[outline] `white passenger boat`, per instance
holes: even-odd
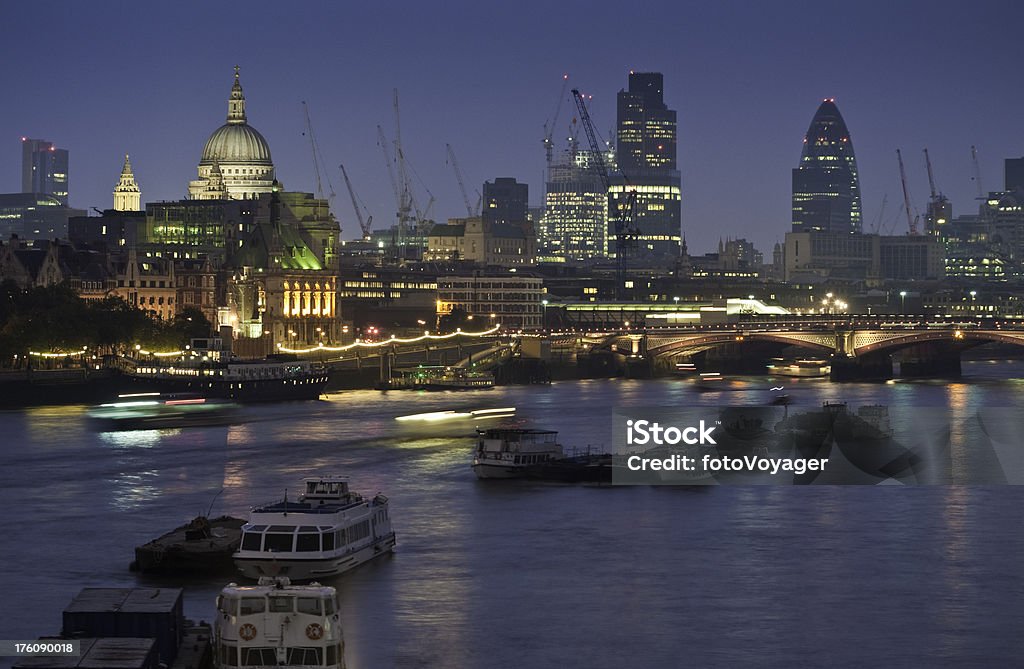
[[[390,520],[387,498],[379,494],[370,500],[350,491],[347,478],[330,476],[303,479],[304,491],[297,501],[284,500],[252,508],[249,522],[244,526],[240,550],[233,556],[236,567],[247,577],[257,579],[263,576],[285,576],[293,580],[306,581],[340,574],[375,557],[392,551],[396,543]]]
[[[214,665],[221,669],[240,667],[273,667],[277,669],[315,667],[330,669],[345,669],[344,644],[335,588],[314,583],[304,586],[292,585],[288,579],[264,577],[257,586],[240,586],[233,583],[223,588],[217,599],[217,614],[214,621],[213,650]]]
[[[566,458],[562,447],[557,441],[557,432],[548,430],[496,428],[478,431],[478,440],[472,467],[477,477],[482,479],[501,478],[525,478],[538,465]]]

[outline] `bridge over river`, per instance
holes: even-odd
[[[839,318],[828,316],[784,320],[766,320],[646,329],[581,334],[580,341],[592,351],[608,351],[624,356],[636,366],[640,361],[652,368],[669,366],[677,360],[690,360],[712,352],[735,357],[750,355],[754,352],[793,350],[803,356],[829,359],[833,380],[892,378],[894,355],[900,359],[902,376],[958,376],[960,372],[960,354],[970,348],[992,342],[1024,348],[1024,322],[983,318],[967,320],[878,317]]]

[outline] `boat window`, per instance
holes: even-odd
[[[298,528],[300,532],[317,532],[318,528],[315,526],[301,526]]]
[[[264,525],[258,525],[247,528],[248,531],[258,532],[262,532],[266,530],[268,526]]]
[[[325,611],[325,615],[332,615],[335,611],[334,601],[333,598],[329,598],[324,600],[323,599]]]
[[[287,648],[287,664],[293,666],[298,666],[302,665],[311,666],[323,666],[323,649],[312,647],[303,648],[299,647]]]
[[[301,597],[297,599],[297,612],[300,613],[314,615],[321,615],[320,606],[320,600],[315,598],[305,597]]]
[[[327,665],[329,666],[338,665],[338,655],[339,657],[338,649],[339,649],[338,645],[333,644],[327,647]]]
[[[296,547],[296,552],[302,552],[319,551],[320,547],[319,534],[304,533],[298,535]]]
[[[271,647],[255,647],[251,648],[241,647],[241,666],[274,666],[278,665],[275,649]]]
[[[289,596],[269,596],[269,610],[272,612],[283,612],[288,613],[293,611],[293,603],[294,598]]]
[[[309,481],[311,482],[307,482],[307,491],[306,489],[307,494],[313,494],[315,493],[317,484],[316,485],[316,482]]]
[[[265,599],[261,597],[257,598],[245,597],[241,599],[240,606],[240,615],[243,616],[259,613],[263,613],[265,610]]]
[[[262,534],[260,533],[250,531],[244,533],[241,545],[242,550],[246,550],[259,551],[261,548]]]
[[[238,615],[238,600],[234,598],[226,598],[222,596],[218,596],[217,609],[223,613],[233,616]]]
[[[221,656],[220,660],[222,666],[238,666],[238,647],[226,644],[221,644]]]
[[[336,544],[339,548],[343,546],[348,542],[347,539],[345,530],[340,530],[336,532]]]
[[[329,551],[335,548],[335,532],[328,532],[323,535],[323,551]]]
[[[273,525],[269,527],[269,531],[274,532],[292,533],[297,529],[293,526],[277,525]]]
[[[264,551],[291,552],[293,549],[293,541],[294,535],[290,534],[281,534],[267,533],[265,537]]]

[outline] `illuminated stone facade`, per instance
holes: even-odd
[[[471,276],[443,276],[437,280],[437,314],[439,318],[459,309],[470,315],[481,329],[499,324],[506,330],[534,330],[543,328],[543,301],[545,293],[542,279],[533,277],[506,275],[489,276],[477,274]]]
[[[227,122],[212,133],[205,145],[198,169],[198,179],[189,183],[189,196],[193,199],[251,199],[272,191],[275,185],[275,172],[268,143],[258,131],[247,123],[245,98],[240,83],[238,68],[236,66],[234,81],[230,95]]]
[[[113,209],[116,211],[141,211],[141,191],[135,180],[131,165],[129,160],[129,156],[126,153],[124,163],[118,184],[115,187],[113,193]]]

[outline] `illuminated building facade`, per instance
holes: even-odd
[[[56,148],[53,143],[43,140],[22,138],[22,193],[41,193],[54,197],[64,206],[68,206],[68,150]]]
[[[630,72],[629,89],[618,92],[617,105],[617,157],[622,176],[613,176],[609,194],[608,248],[610,254],[615,255],[615,221],[622,209],[629,191],[635,192],[636,206],[633,225],[639,232],[634,253],[641,256],[676,259],[680,254],[681,228],[681,180],[677,165],[677,113],[664,104],[663,74]]]
[[[833,99],[823,100],[814,116],[803,141],[803,147],[799,164],[792,172],[792,232],[820,231],[825,232],[856,233],[861,232],[861,201],[858,172],[850,133]]]
[[[71,217],[86,215],[85,210],[66,207],[56,196],[39,193],[13,193],[0,195],[0,237],[7,238],[14,234],[23,239],[36,239],[41,240],[68,239],[68,222]]]
[[[535,277],[504,275],[489,276],[478,273],[471,276],[444,276],[437,279],[437,318],[447,315],[456,309],[464,310],[482,329],[501,324],[505,330],[535,330],[543,327],[543,300],[545,294],[543,280]]]
[[[134,176],[128,155],[126,153],[124,163],[118,184],[115,187],[113,193],[113,209],[116,211],[141,211],[141,191],[136,182]]]
[[[127,253],[125,259],[114,261],[116,286],[110,294],[121,298],[130,305],[137,307],[160,319],[169,320],[176,314],[177,288],[173,261],[159,258],[139,258],[135,250],[131,249]]]
[[[275,172],[268,143],[260,133],[247,122],[245,99],[240,82],[237,66],[229,99],[226,123],[214,131],[206,142],[198,168],[198,178],[189,183],[189,198],[194,199],[253,199],[264,193],[270,193],[275,188]]]
[[[544,207],[544,214],[541,222],[543,254],[554,259],[577,260],[606,256],[608,251],[607,197],[600,179],[594,169],[592,152],[569,150],[562,159],[552,164],[549,170]]]

